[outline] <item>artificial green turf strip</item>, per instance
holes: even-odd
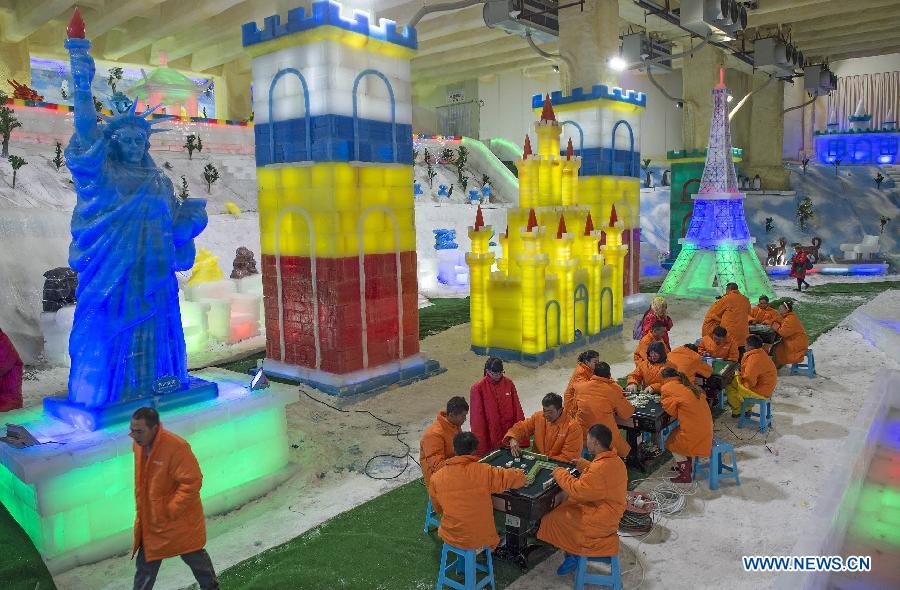
[[[441,556],[442,542],[433,528],[430,534],[423,533],[426,492],[421,480],[416,480],[380,496],[342,514],[282,545],[268,550],[226,570],[218,577],[223,590],[239,589],[368,590],[404,590],[434,588]],[[517,566],[496,558],[493,560],[496,588],[504,588],[523,574]],[[555,551],[548,547],[541,550],[542,555],[532,555],[530,563],[535,564]]]
[[[0,503],[0,557],[0,586],[5,590],[56,590],[54,582],[39,554],[25,533],[9,514],[4,506]]]
[[[470,314],[469,297],[456,299],[449,298],[443,299],[430,299],[432,305],[419,310],[419,335],[420,339],[436,334],[456,325],[470,322]]]

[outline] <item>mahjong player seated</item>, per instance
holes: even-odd
[[[564,414],[562,410],[562,396],[552,392],[545,395],[542,401],[542,411],[514,424],[504,436],[504,443],[509,445],[511,454],[515,457],[520,457],[519,441],[533,436],[533,450],[552,459],[565,462],[572,462],[580,455],[582,448],[582,433],[577,421]]]

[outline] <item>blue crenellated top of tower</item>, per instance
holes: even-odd
[[[619,87],[610,88],[606,85],[601,84],[593,86],[588,93],[582,87],[574,88],[568,96],[563,96],[562,91],[555,91],[550,94],[550,98],[552,105],[556,106],[600,99],[612,100],[631,104],[642,107],[646,107],[646,93],[630,90],[624,90]],[[532,106],[535,110],[543,107],[544,95],[537,94],[532,97]]]
[[[288,35],[309,30],[323,26],[332,26],[364,35],[371,38],[417,50],[417,37],[415,29],[404,25],[400,30],[395,22],[387,19],[379,19],[377,25],[370,22],[371,15],[367,11],[354,10],[348,15],[344,13],[342,5],[331,0],[327,0],[312,3],[312,15],[307,15],[303,7],[294,8],[288,12],[287,22],[282,24],[278,14],[264,18],[263,30],[259,29],[254,21],[242,24],[242,42],[244,47],[273,40]]]

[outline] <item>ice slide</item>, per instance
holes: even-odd
[[[517,203],[519,191],[518,179],[488,147],[481,141],[463,136],[462,143],[469,151],[468,164],[470,168],[479,170],[490,177],[494,189],[493,193],[496,197],[498,202],[509,203]],[[517,154],[513,159],[519,158],[521,154]],[[494,142],[498,140],[488,140]]]

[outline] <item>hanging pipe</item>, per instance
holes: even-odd
[[[427,15],[432,13],[439,12],[453,11],[469,7],[480,4],[484,4],[489,0],[462,0],[454,2],[449,2],[424,6],[417,11],[406,26],[413,28]]]
[[[710,36],[708,35],[696,46],[688,50],[678,54],[672,55],[661,55],[651,59],[643,60],[637,64],[630,65],[628,69],[637,66],[648,66],[651,64],[658,63],[662,61],[679,59],[686,56],[692,56],[694,52],[710,42]]]
[[[762,90],[768,86],[775,78],[774,76],[770,76],[766,82],[762,85],[756,89],[750,92],[741,99],[729,113],[729,121],[732,120],[735,115],[752,95]]]
[[[561,60],[566,65],[566,74],[562,77],[564,81],[563,90],[567,95],[570,90],[569,86],[574,72],[574,65],[571,59],[561,54],[552,54],[543,50],[537,46],[532,37],[530,30],[528,30],[525,35],[526,40],[531,48],[540,56],[549,61]]]
[[[782,114],[784,114],[794,110],[803,108],[815,102],[818,97],[819,96],[815,96],[806,102],[796,106],[790,107],[782,111]]]

